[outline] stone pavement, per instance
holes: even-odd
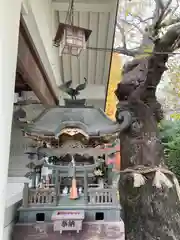
[[[44,227],[40,229],[35,226],[29,225],[30,226],[24,225],[19,225],[15,226],[14,232],[13,235],[13,240],[35,240],[39,239],[44,240],[123,240],[125,239],[124,234],[124,225],[120,223],[114,223],[98,224],[88,223],[90,224],[85,224],[83,225],[83,229],[81,232],[77,233],[75,231],[69,232],[64,232],[61,234],[58,232],[54,232],[53,229],[52,224]]]

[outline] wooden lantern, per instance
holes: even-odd
[[[56,36],[54,40],[54,45],[57,47],[59,47],[59,55],[61,56],[64,54],[68,54],[74,56],[79,56],[82,50],[85,49],[86,49],[86,42],[87,42],[92,31],[90,30],[79,27],[72,25],[61,23],[60,23],[57,31]]]

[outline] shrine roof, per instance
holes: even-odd
[[[72,127],[79,128],[86,132],[90,136],[99,136],[118,132],[120,128],[120,125],[108,118],[104,112],[100,109],[92,107],[81,107],[77,108],[67,107],[57,106],[59,107],[55,107],[47,109],[36,119],[30,124],[26,127],[25,132],[33,135],[34,134],[38,135],[38,134],[58,136],[61,130],[65,128],[70,128]]]

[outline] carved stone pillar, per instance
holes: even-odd
[[[36,188],[36,172],[33,168],[32,179],[32,188]]]
[[[58,170],[55,170],[55,185],[56,199],[56,204],[57,206],[59,202],[60,188],[59,175]]]
[[[28,207],[28,199],[29,195],[28,197],[29,191],[29,183],[24,183],[23,196],[23,206],[24,208]]]
[[[88,175],[86,169],[84,171],[84,196],[85,204],[88,204]]]

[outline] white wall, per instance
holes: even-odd
[[[58,48],[53,47],[53,40],[55,36],[57,30],[58,24],[56,20],[57,20],[54,12],[52,9],[52,0],[30,0],[31,7],[36,21],[39,32],[45,47],[46,52],[52,67],[54,75],[55,75],[56,82],[58,85],[61,84],[60,67],[60,61],[58,52]]]
[[[4,227],[3,240],[9,240],[12,238],[14,222],[16,217],[17,211],[17,207],[18,209],[21,199],[22,199],[23,183],[25,180],[24,175],[29,171],[26,167],[26,166],[28,162],[28,156],[24,154],[25,149],[28,144],[31,141],[23,137],[22,132],[20,129],[13,124],[12,126],[11,137],[10,157],[9,161],[8,180],[6,196],[6,206],[4,223]]]
[[[82,91],[81,92],[79,96],[77,97],[81,98],[94,99],[99,100],[103,100],[105,99],[106,91],[105,86],[103,85],[96,85],[88,84],[86,88]]]
[[[97,108],[102,108],[100,109],[104,110],[104,99],[88,99],[87,101],[87,105],[91,105],[96,107]]]
[[[79,93],[81,94],[77,96],[78,99],[82,99],[85,98],[90,103],[88,104],[92,104],[97,107],[101,106],[103,108],[105,100],[106,94],[106,90],[104,85],[96,85],[88,84],[86,88]],[[61,91],[61,98],[58,99],[62,100],[63,96],[65,98],[70,98],[66,93],[62,93]],[[76,87],[75,85],[74,87]]]
[[[28,160],[28,156],[24,154],[25,150],[28,146],[28,143],[30,143],[30,140],[26,138],[23,137],[22,132],[20,129],[13,124],[12,128],[11,139],[10,157],[9,162],[9,167],[8,176],[11,177],[19,176],[20,177],[24,177],[24,176],[28,170],[26,167],[29,161]]]
[[[3,236],[4,234],[4,216],[6,204],[7,180],[9,153],[10,142],[11,126],[13,108],[14,94],[15,79],[16,67],[17,56],[18,42],[19,28],[21,5],[21,0],[12,1],[10,0],[1,0],[0,3],[0,123],[1,127],[0,142],[1,161],[0,172],[1,179],[0,190],[0,239],[4,240]]]
[[[25,23],[33,41],[43,64],[46,70],[48,76],[51,81],[52,86],[58,98],[59,92],[57,85],[61,84],[60,64],[59,62],[60,60],[58,54],[58,49],[53,46],[53,39],[55,35],[57,28],[57,22],[54,12],[52,11],[51,0],[29,0],[27,5],[27,0],[23,0],[26,11],[26,13],[22,8],[22,15]]]
[[[22,133],[21,129],[14,123],[12,123],[11,140],[10,150],[9,167],[8,176],[11,177],[24,177],[25,174],[29,171],[26,167],[26,166],[29,162],[28,155],[24,154],[26,150],[31,142],[30,138],[25,138]],[[27,119],[29,121],[31,121],[37,117],[44,109],[44,107],[40,104],[30,104],[32,105],[27,105],[22,108],[26,111]],[[15,106],[14,109],[16,109]]]
[[[21,205],[21,198],[22,200],[24,182],[30,182],[28,179],[20,177],[17,177],[13,178],[8,178],[7,190],[6,197],[6,208],[5,212],[4,225],[3,240],[10,240],[12,239],[13,229],[17,214],[17,210]]]
[[[27,165],[29,161],[28,156],[24,154],[25,150],[30,142],[29,138],[24,138],[22,134],[22,131],[14,124],[12,124],[11,138],[9,166],[8,177],[9,175],[6,194],[6,206],[4,223],[4,227],[3,240],[10,240],[12,237],[14,224],[17,213],[17,208],[20,206],[21,202],[24,183],[25,182],[29,182],[31,181],[23,177],[29,170],[26,166]],[[37,114],[32,111],[31,115],[35,114],[34,115],[33,119],[40,111],[40,109],[36,109]]]

